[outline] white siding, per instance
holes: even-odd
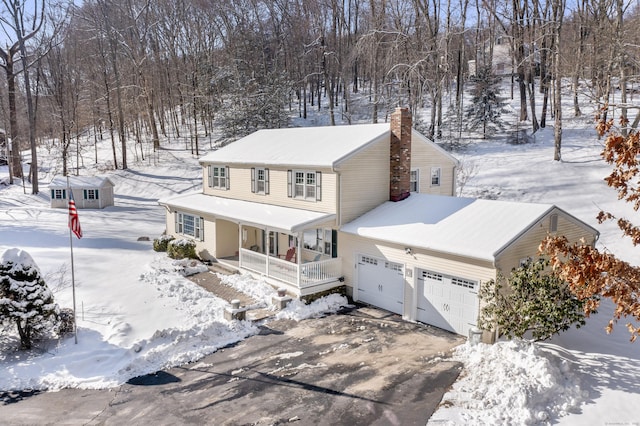
[[[175,224],[175,212],[167,212],[166,217],[166,234],[172,236],[177,239],[192,239],[196,244],[195,253],[203,259],[213,259],[216,255],[216,224],[214,219],[210,218],[204,217],[204,236],[203,241],[194,240],[188,236],[176,233]],[[193,214],[195,216],[202,217],[200,214],[187,211],[181,211],[181,213]]]
[[[99,187],[73,187],[72,190],[76,207],[79,209],[99,209],[114,205],[114,188],[110,184]],[[68,208],[68,201],[69,195],[67,192],[65,199],[51,199],[51,204],[49,205],[53,208]],[[98,190],[98,199],[84,199],[84,190]],[[68,192],[68,188],[59,188],[57,187],[52,189],[64,189]],[[51,194],[51,188],[49,190],[49,197]]]
[[[429,141],[414,131],[412,134],[412,142],[411,165],[411,169],[419,169],[419,192],[440,195],[446,195],[450,196],[455,195],[455,163],[451,157],[435,146]],[[436,186],[432,186],[431,181],[431,169],[437,167],[441,168],[440,185]]]
[[[371,145],[340,165],[339,169],[341,177],[340,182],[342,193],[339,203],[341,210],[339,219],[342,224],[347,223],[381,204],[389,199],[390,157],[390,143],[388,137],[384,137],[377,143]],[[455,181],[455,161],[446,153],[413,130],[412,135],[411,160],[411,169],[419,168],[419,192],[440,195],[454,195]],[[432,167],[439,167],[441,171],[441,181],[439,186],[431,186],[431,171]]]
[[[263,203],[327,213],[336,213],[336,201],[337,185],[336,176],[330,169],[314,169],[308,171],[321,171],[321,201],[312,201],[290,198],[287,191],[288,181],[288,170],[308,170],[297,168],[275,168],[267,167],[269,171],[269,195],[259,194],[251,192],[251,166],[242,167],[238,166],[230,167],[229,172],[229,190],[218,189],[209,187],[207,165],[203,165],[203,182],[204,194],[259,203]]]
[[[553,210],[550,214],[546,215],[541,221],[529,229],[512,244],[500,254],[496,260],[497,267],[502,271],[503,275],[508,276],[511,270],[520,266],[520,261],[528,257],[535,258],[538,256],[538,248],[543,239],[549,234],[550,228],[550,219],[552,215],[557,214],[558,220],[557,235],[564,235],[571,242],[577,242],[584,237],[587,244],[593,244],[595,241],[595,236],[590,229],[578,223],[558,210]]]
[[[373,240],[356,236],[351,234],[339,233],[338,239],[340,256],[343,260],[343,272],[348,292],[352,295],[357,294],[354,290],[357,280],[357,254],[363,254],[384,259],[404,265],[405,270],[404,309],[403,318],[411,320],[415,319],[417,307],[417,295],[416,268],[440,272],[458,277],[477,281],[481,283],[496,278],[496,271],[490,263],[437,253],[412,249],[412,254],[407,254],[403,246]]]
[[[371,145],[340,165],[340,182],[342,194],[339,202],[341,207],[339,217],[340,223],[347,223],[381,204],[389,199],[389,177],[390,173],[389,144],[388,138],[383,138],[377,143]]]

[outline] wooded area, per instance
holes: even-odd
[[[585,92],[595,104],[619,104],[622,116],[637,109],[626,108],[640,88],[640,8],[636,0],[544,0],[277,0],[84,0],[80,6],[44,0],[1,1],[0,24],[8,37],[0,51],[0,63],[7,77],[0,80],[0,122],[13,142],[11,176],[22,177],[20,150],[30,147],[33,193],[38,193],[36,143],[54,138],[65,160],[63,174],[68,173],[66,160],[80,137],[108,140],[113,148],[112,167],[126,169],[132,143],[138,156],[159,149],[161,137],[188,140],[187,148],[197,155],[203,142],[211,142],[214,128],[216,140],[227,142],[261,128],[285,127],[292,111],[305,118],[313,107],[327,116],[329,122],[381,122],[398,105],[408,105],[415,117],[420,110],[428,111],[428,121],[416,124],[429,138],[461,137],[467,119],[463,96],[468,79],[484,75],[512,82],[511,96],[520,99],[519,124],[535,131],[553,119],[556,138],[555,160],[561,160],[562,115],[560,105],[562,95],[573,94],[575,115],[580,115],[578,96]],[[638,118],[630,117],[632,124],[638,125]]]

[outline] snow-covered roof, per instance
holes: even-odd
[[[397,202],[387,202],[342,227],[340,231],[369,238],[395,243],[414,248],[420,248],[494,262],[496,256],[526,230],[556,207],[549,204],[534,204],[422,194],[412,194],[407,199]]]
[[[106,185],[114,186],[113,182],[106,177],[92,176],[69,176],[69,186],[73,188],[89,188],[102,187]],[[67,188],[67,177],[61,176],[54,177],[48,187],[52,189],[57,188]]]
[[[159,204],[170,206],[178,210],[182,209],[199,214],[211,215],[234,222],[250,225],[264,226],[290,232],[296,232],[316,224],[320,224],[334,219],[336,214],[331,214],[306,210],[225,198],[208,195],[199,192],[197,193],[189,193],[159,200]]]
[[[310,167],[333,167],[367,145],[390,133],[390,123],[370,124],[335,126],[274,129],[259,130],[201,158],[200,163],[208,163],[272,165],[280,165]]]

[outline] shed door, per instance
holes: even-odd
[[[468,336],[469,329],[477,324],[478,310],[478,282],[425,270],[418,270],[418,285],[417,320],[458,334]]]
[[[384,309],[399,314],[403,314],[404,286],[404,280],[403,265],[372,257],[363,255],[358,255],[358,300]]]

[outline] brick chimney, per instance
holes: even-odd
[[[390,166],[390,201],[400,201],[410,196],[411,147],[412,116],[408,108],[397,107],[391,115]]]

